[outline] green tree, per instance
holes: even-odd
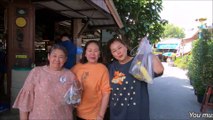
[[[153,43],[157,42],[162,35],[164,30],[164,27],[163,27],[167,22],[166,20],[162,20],[159,14],[161,12],[162,8],[162,0],[114,0],[115,5],[122,21],[124,25],[124,28],[119,32],[124,36],[124,40],[126,40],[130,45],[132,47],[136,46],[138,43],[138,38],[145,37],[143,36],[148,36],[148,37],[152,44]]]
[[[197,95],[204,95],[205,91],[207,85],[213,85],[213,63],[213,40],[211,35],[212,31],[212,29],[203,29],[202,31],[203,37],[198,39],[193,42],[193,46],[191,59],[189,59],[188,70],[188,76],[190,79],[195,90]]]
[[[166,24],[164,27],[165,30],[164,31],[162,38],[184,38],[185,36],[184,30],[183,29],[172,24]]]

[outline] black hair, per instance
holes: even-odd
[[[60,38],[64,37],[64,36],[69,38],[71,41],[72,36],[71,38],[71,35],[65,32],[65,33],[62,34],[61,33]]]
[[[111,52],[110,48],[111,44],[115,42],[115,41],[119,42],[125,46],[127,47],[127,55],[130,56],[131,56],[130,53],[130,48],[129,47],[122,39],[118,38],[114,38],[110,40],[109,40],[107,44],[107,48],[109,52],[110,50],[109,54],[109,58],[107,59],[111,59],[110,60],[114,58]]]
[[[102,53],[100,49],[100,45],[98,41],[92,40],[91,40],[87,42],[83,50],[82,57],[80,61],[82,64],[89,62],[88,61],[85,55],[86,53],[87,48],[89,44],[94,43],[99,47],[100,55],[100,57],[99,57],[97,62],[100,63],[103,61],[102,58]]]

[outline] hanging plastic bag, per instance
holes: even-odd
[[[139,46],[137,50],[137,53],[133,60],[133,63],[132,61],[129,71],[130,75],[131,74],[137,79],[141,81],[144,81],[148,83],[153,83],[153,77],[152,60],[152,48],[147,39],[147,37],[146,37],[142,39],[141,40]]]
[[[64,97],[65,101],[67,104],[71,104],[75,106],[77,106],[81,101],[82,87],[78,80],[73,80],[73,82],[71,86],[66,93]]]

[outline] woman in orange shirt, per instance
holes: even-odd
[[[99,43],[96,41],[90,41],[86,43],[86,44],[83,51],[82,58],[78,64],[77,64],[71,69],[73,73],[75,73],[78,79],[79,79],[83,86],[83,91],[82,98],[81,102],[79,106],[77,106],[77,120],[88,119],[104,120],[104,115],[106,111],[108,104],[110,92],[109,75],[108,70],[105,65],[100,62],[102,62],[101,57]]]

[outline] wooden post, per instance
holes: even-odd
[[[80,19],[74,19],[73,22],[73,26],[72,24],[73,28],[73,39],[74,43],[78,46],[81,46],[82,42],[82,40],[81,35],[80,37],[78,33],[81,31],[81,30],[83,26],[82,24],[82,20]],[[76,58],[76,62],[79,62],[81,56],[79,55],[77,55]]]
[[[200,111],[202,112],[206,112],[207,108],[213,108],[213,104],[210,100],[213,95],[213,85],[209,85],[208,87],[207,85],[206,91],[204,95],[203,101],[202,102]]]
[[[12,82],[11,78],[12,74],[12,70],[14,66],[21,68],[22,67],[30,67],[31,65],[34,61],[34,44],[35,20],[34,22],[35,16],[34,7],[29,1],[23,0],[17,0],[19,1],[15,1],[11,2],[7,8],[7,21],[8,31],[7,50],[7,59],[8,61],[7,70],[8,76],[7,74],[8,81],[7,85],[7,89],[9,97],[11,96],[11,86]],[[11,102],[11,97],[10,100]]]

